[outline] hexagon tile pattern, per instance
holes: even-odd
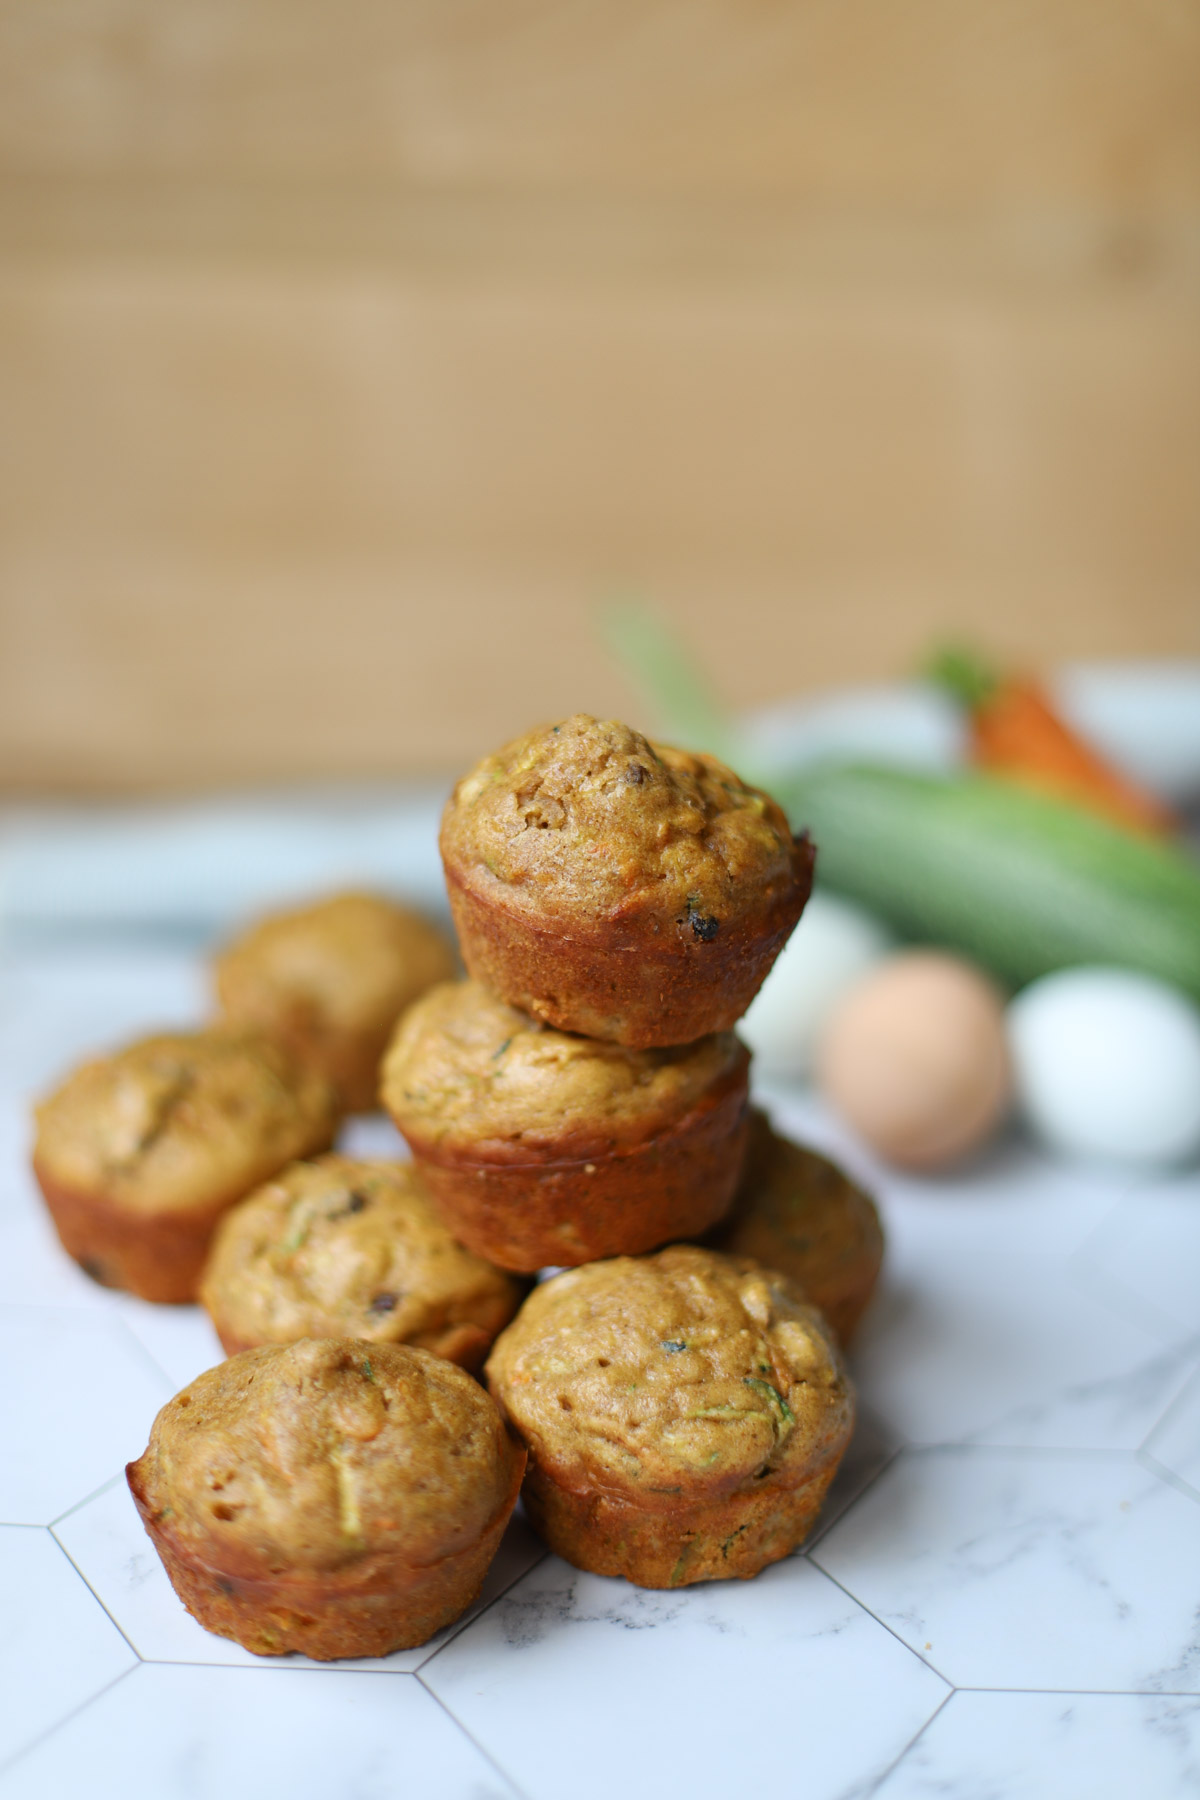
[[[1200,1516],[1194,1503],[1132,1457],[959,1448],[901,1452],[867,1493],[812,1551],[813,1559],[957,1687],[1200,1693]]]
[[[1148,1314],[1159,1316],[1167,1327],[1200,1334],[1200,1206],[1196,1205],[1200,1179],[1195,1169],[1141,1183],[1100,1222],[1081,1247],[1078,1258],[1083,1279],[1093,1276],[1106,1280],[1112,1291],[1123,1291],[1142,1303]]]
[[[249,1796],[286,1795],[291,1800],[396,1800],[516,1800],[512,1786],[412,1675],[343,1671],[319,1674],[272,1668],[255,1670],[142,1664],[13,1766],[0,1788],[5,1800],[50,1800],[50,1796],[86,1794],[89,1800],[129,1800],[129,1796],[188,1796],[188,1800],[249,1800]]]
[[[137,1664],[136,1654],[96,1601],[50,1534],[41,1528],[0,1527],[0,1685],[0,1767]]]
[[[1108,1795],[1160,1800],[1190,1800],[1200,1788],[1200,1700],[1161,1696],[1025,1693],[956,1692],[915,1745],[877,1789],[878,1800],[994,1800],[1092,1800]]]
[[[879,1193],[890,1245],[883,1286],[851,1357],[862,1399],[860,1429],[807,1550],[753,1580],[654,1594],[571,1570],[514,1522],[476,1610],[429,1646],[352,1666],[257,1658],[202,1631],[178,1604],[124,1490],[122,1465],[142,1449],[159,1404],[219,1354],[209,1324],[194,1308],[154,1308],[92,1286],[61,1254],[26,1168],[29,1094],[85,1051],[171,1018],[202,988],[199,960],[134,951],[7,955],[0,1035],[0,1359],[0,1692],[0,1800],[152,1793],[156,1800],[328,1800],[584,1800],[600,1795],[642,1800],[675,1790],[705,1800],[761,1789],[818,1800],[1125,1800],[1132,1794],[1183,1800],[1200,1786],[1200,1172],[1123,1184],[1051,1164],[1014,1133],[973,1167],[941,1180],[898,1176],[875,1165],[810,1096],[778,1103],[779,1124],[839,1153]],[[382,1153],[396,1148],[390,1126],[355,1124],[354,1141]]]
[[[0,1523],[48,1523],[102,1485],[133,1456],[142,1453],[154,1415],[173,1392],[171,1385],[113,1311],[0,1307],[0,1366],[13,1373],[0,1387],[0,1441],[6,1448],[0,1463]]]
[[[265,1660],[230,1640],[207,1632],[180,1605],[122,1479],[118,1481],[58,1522],[53,1533],[78,1570],[141,1657],[147,1661],[263,1668]],[[510,1524],[485,1581],[480,1599],[465,1617],[466,1624],[546,1554],[544,1546],[519,1516]],[[387,1656],[343,1662],[337,1667],[402,1672],[418,1669],[463,1627],[464,1621],[457,1621],[427,1644]],[[329,1668],[301,1656],[287,1659],[288,1668]]]
[[[1164,1470],[1188,1487],[1191,1493],[1200,1501],[1200,1372],[1179,1396],[1148,1438],[1144,1447],[1144,1459],[1151,1466]]]
[[[551,1556],[426,1666],[422,1678],[534,1800],[608,1800],[615,1794],[758,1793],[775,1787],[789,1755],[801,1756],[805,1800],[833,1800],[877,1780],[943,1701],[947,1685],[803,1556],[784,1560],[749,1582],[712,1583],[675,1591],[652,1592],[575,1570]]]

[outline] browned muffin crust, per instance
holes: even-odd
[[[320,1660],[378,1655],[424,1642],[463,1611],[477,1595],[517,1496],[524,1460],[481,1387],[456,1366],[417,1348],[342,1340],[307,1340],[245,1352],[201,1376],[160,1410],[146,1452],[125,1471],[134,1500],[180,1599],[204,1627],[264,1656],[299,1651]]]
[[[375,1343],[409,1343],[476,1371],[495,1337],[516,1312],[524,1292],[523,1286],[456,1242],[442,1222],[416,1170],[408,1163],[367,1161],[334,1155],[293,1165],[226,1215],[217,1230],[199,1293],[228,1355],[268,1343],[283,1344],[306,1338],[356,1338]]]
[[[656,745],[626,726],[581,715],[530,732],[487,758],[456,786],[443,818],[440,843],[452,909],[467,970],[513,1004],[557,1027],[637,1048],[684,1043],[731,1026],[742,1016],[799,917],[811,887],[813,851],[806,838],[793,839],[781,808],[714,759]]]
[[[405,1014],[384,1062],[383,1102],[408,1141],[427,1184],[455,1236],[500,1267],[527,1272],[549,1265],[573,1265],[622,1252],[635,1252],[706,1229],[729,1205],[741,1165],[746,1125],[749,1054],[731,1032],[679,1047],[638,1051],[549,1029],[495,997],[476,981],[435,988]]]
[[[751,1258],[790,1277],[824,1315],[842,1346],[848,1344],[876,1285],[883,1257],[884,1239],[877,1208],[834,1162],[773,1132],[764,1114],[752,1109],[749,1146],[733,1209],[706,1239],[715,1248]]]
[[[275,1037],[332,1081],[347,1112],[371,1111],[378,1105],[378,1067],[392,1029],[403,1010],[431,985],[454,975],[454,951],[444,935],[422,916],[375,893],[347,892],[295,910],[268,915],[227,947],[214,962],[214,979],[221,1010],[227,1019]]]
[[[554,1550],[576,1566],[658,1588],[729,1577],[747,1578],[792,1550],[808,1531],[851,1434],[854,1399],[836,1347],[821,1317],[784,1277],[748,1261],[696,1246],[674,1246],[654,1256],[616,1259],[559,1275],[535,1290],[494,1348],[486,1370],[491,1392],[530,1450],[524,1499],[528,1516]]]
[[[161,1302],[192,1300],[213,1231],[221,1214],[288,1162],[328,1148],[337,1125],[334,1097],[325,1080],[297,1063],[278,1045],[240,1030],[154,1035],[80,1067],[37,1108],[33,1167],[64,1248],[98,1281]]]

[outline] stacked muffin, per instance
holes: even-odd
[[[65,1245],[97,1278],[155,1299],[201,1298],[230,1357],[163,1408],[129,1486],[181,1599],[206,1626],[264,1653],[358,1656],[423,1641],[474,1598],[522,1483],[528,1514],[553,1548],[579,1566],[655,1588],[756,1573],[804,1538],[850,1436],[854,1405],[839,1353],[874,1285],[882,1246],[873,1206],[828,1163],[778,1137],[749,1108],[747,1052],[733,1031],[800,915],[812,881],[813,851],[772,800],[711,758],[658,746],[625,726],[581,715],[516,739],[459,782],[445,812],[440,847],[468,980],[452,982],[450,950],[424,922],[372,896],[348,895],[263,922],[217,960],[221,1023],[203,1032],[149,1040],[77,1072],[40,1110],[35,1166]],[[341,1114],[369,1106],[382,1076],[382,1099],[413,1151],[411,1165],[328,1154]],[[559,1268],[531,1293],[524,1277]]]
[[[441,851],[463,959],[473,981],[434,989],[403,1018],[384,1065],[382,1096],[447,1218],[464,1241],[503,1266],[525,1272],[641,1250],[706,1231],[727,1211],[739,1177],[747,1127],[749,1057],[732,1032],[801,913],[811,885],[813,848],[793,837],[778,806],[713,759],[656,746],[624,725],[580,716],[527,734],[486,759],[454,789],[441,826]]]
[[[527,1449],[526,1507],[551,1546],[577,1565],[656,1587],[755,1572],[801,1540],[848,1440],[853,1408],[835,1339],[802,1285],[743,1256],[684,1244],[726,1221],[744,1173],[749,1125],[748,1054],[733,1032],[801,913],[812,883],[813,846],[792,835],[780,807],[712,758],[658,746],[626,726],[581,715],[527,734],[486,759],[456,787],[442,821],[441,852],[468,981],[434,988],[401,1020],[383,1066],[382,1094],[443,1217],[461,1241],[496,1265],[520,1273],[567,1268],[537,1289],[497,1343],[486,1371],[493,1394]],[[754,1216],[756,1195],[743,1193],[735,1212]]]

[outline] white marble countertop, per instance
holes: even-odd
[[[567,1800],[774,1793],[784,1800],[1108,1800],[1166,1800],[1200,1793],[1200,1173],[1137,1181],[1050,1164],[1015,1136],[954,1180],[918,1181],[871,1167],[807,1095],[767,1096],[784,1126],[841,1155],[880,1195],[890,1245],[884,1280],[851,1359],[862,1402],[860,1430],[810,1544],[754,1581],[655,1594],[573,1571],[514,1523],[477,1609],[431,1645],[382,1660],[333,1667],[256,1658],[200,1629],[178,1605],[123,1488],[122,1465],[142,1450],[157,1406],[220,1355],[198,1309],[158,1308],[94,1287],[59,1250],[27,1172],[29,1100],[81,1056],[149,1027],[196,1019],[205,1004],[197,958],[171,947],[78,948],[62,942],[0,956],[0,1619],[0,1800],[67,1795],[165,1800],[329,1800]],[[351,1128],[357,1144],[393,1148],[389,1127],[374,1121]]]

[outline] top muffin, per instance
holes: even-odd
[[[444,816],[439,842],[467,969],[512,1003],[559,1027],[635,1047],[679,1043],[731,1026],[745,1010],[802,910],[811,885],[813,850],[806,838],[794,839],[780,806],[711,757],[658,746],[623,724],[582,715],[529,732],[486,759],[456,786]]]
[[[454,973],[454,951],[440,931],[419,914],[374,893],[345,892],[304,907],[266,916],[231,944],[216,958],[213,976],[224,1017],[270,1034],[326,1076],[336,1088],[347,1111],[371,1111],[377,1103],[378,1067],[392,1028],[404,1009],[430,986]]]

